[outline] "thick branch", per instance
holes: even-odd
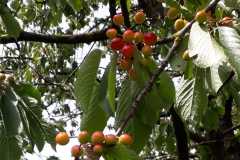
[[[129,14],[127,4],[127,0],[120,0],[120,2],[123,18],[124,16],[124,23],[127,28],[131,27],[129,16]]]
[[[170,108],[170,112],[172,116],[171,118],[173,123],[174,130],[176,138],[177,149],[178,153],[178,159],[181,160],[187,160],[189,159],[189,155],[188,140],[187,135],[183,121],[181,119],[175,110],[173,106]]]
[[[100,30],[102,31],[97,31],[89,33],[86,33],[74,35],[51,35],[39,34],[31,32],[22,31],[17,39],[14,39],[14,37],[10,37],[6,36],[0,37],[0,44],[15,43],[19,41],[31,41],[35,42],[54,43],[70,44],[85,43],[90,43],[95,41],[99,41],[106,40],[107,38],[105,34],[105,30]]]
[[[233,98],[231,95],[226,101],[225,104],[225,112],[223,117],[221,118],[220,123],[220,127],[222,131],[226,131],[225,130],[230,128],[233,127],[232,116],[233,99]],[[233,130],[232,132],[228,131],[230,132],[227,132],[229,137],[233,137],[234,135]]]
[[[109,0],[109,7],[110,17],[113,18],[113,17],[116,13],[116,0]]]

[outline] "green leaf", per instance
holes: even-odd
[[[19,112],[17,108],[18,101],[17,101],[16,97],[13,93],[11,89],[7,89],[5,95],[2,96],[0,104],[1,104],[0,107],[1,115],[3,120],[4,130],[6,135],[10,136],[14,136],[18,134],[20,130],[20,117]]]
[[[104,111],[102,106],[100,102],[101,102],[100,97],[100,89],[99,85],[95,85],[95,87],[91,96],[91,101],[90,101],[88,109],[83,113],[83,117],[81,119],[81,130],[86,130],[91,133],[97,130],[103,130],[106,125],[107,119],[108,118],[105,112]]]
[[[52,148],[56,151],[56,146],[55,137],[57,133],[56,128],[56,126],[54,124],[50,123],[42,122],[42,125],[45,131],[46,131],[45,136],[45,140],[50,144]]]
[[[77,73],[77,78],[75,84],[75,93],[77,100],[77,102],[80,106],[83,111],[89,110],[88,109],[92,94],[93,94],[94,87],[96,83],[96,78],[99,65],[102,53],[102,51],[98,49],[97,49],[93,51],[88,55],[86,56],[79,69]]]
[[[233,66],[236,71],[238,75],[239,78],[240,76],[240,41],[240,36],[236,30],[232,28],[228,27],[220,27],[218,28],[219,34],[219,38],[220,42],[224,48],[225,49],[225,53],[228,59],[230,64]]]
[[[134,142],[131,146],[131,147],[135,152],[140,153],[140,152],[144,147],[148,141],[149,138],[151,133],[154,126],[153,124],[151,125],[150,125],[143,123],[139,117],[139,114],[136,114],[132,120],[129,123],[126,129],[125,128],[126,133],[129,133],[133,136]]]
[[[152,120],[151,121],[151,124],[156,121],[156,112],[154,113],[150,110],[149,112],[148,109],[149,105],[148,107],[144,102],[146,101],[143,101],[138,107],[138,109],[136,113],[133,118],[129,122],[126,128],[125,127],[125,132],[129,133],[133,136],[134,140],[134,144],[131,146],[136,152],[140,152],[146,143],[151,133],[151,131],[154,125],[148,125],[146,123],[150,123],[145,120],[145,123],[143,121],[144,119],[144,115],[148,120]],[[116,127],[119,127],[122,122],[126,119],[126,117],[131,109],[131,105],[135,96],[138,92],[139,88],[136,82],[129,80],[125,79],[127,80],[123,81],[121,90],[119,95],[119,99],[118,101],[115,122]],[[150,113],[150,117],[146,116],[149,115]],[[155,102],[153,101],[148,101],[151,102]],[[148,114],[146,115],[146,111]],[[154,116],[152,115],[151,114],[154,114]]]
[[[226,56],[225,58],[224,52],[221,46],[219,46],[217,42],[213,39],[209,33],[201,28],[197,22],[193,24],[193,25],[190,32],[189,43],[189,47],[188,45],[189,51],[189,56],[194,58],[193,61],[198,67],[205,68],[218,64],[222,64],[221,63],[226,61]]]
[[[0,15],[5,26],[5,28],[7,32],[9,35],[10,36],[15,37],[13,38],[18,38],[20,34],[21,30],[20,26],[16,19],[14,17],[10,12],[10,9],[6,7],[2,7],[4,8],[2,10],[1,8]]]
[[[156,83],[159,94],[159,96],[163,102],[165,107],[170,107],[175,101],[176,96],[175,93],[175,87],[173,82],[171,78],[166,72],[162,72],[160,76],[159,77],[158,81]]]
[[[38,89],[34,87],[30,84],[22,84],[15,86],[14,90],[15,90],[17,94],[21,97],[30,97],[34,98],[40,102],[41,100],[41,94]]]
[[[220,117],[218,113],[217,106],[209,106],[207,109],[205,116],[204,114],[203,122],[204,128],[207,128],[205,129],[209,131],[213,130],[216,130],[219,126],[219,121]]]
[[[140,159],[136,153],[125,146],[120,144],[118,144],[113,147],[108,148],[106,152],[103,155],[104,159],[107,160],[140,160]]]
[[[19,143],[20,140],[19,137],[15,136],[9,136],[1,135],[1,131],[0,133],[0,151],[1,159],[4,160],[19,160],[22,154],[22,149]]]
[[[108,83],[107,98],[109,102],[111,108],[114,113],[115,111],[115,103],[116,89],[116,85],[115,87],[116,81],[116,67],[117,57],[118,56],[114,55],[111,61],[110,72],[109,70],[108,79]]]
[[[91,132],[98,130],[103,130],[106,124],[107,118],[107,116],[103,109],[102,102],[104,96],[102,95],[100,86],[96,81],[99,64],[101,59],[102,51],[97,49],[96,49],[86,56],[79,69],[77,75],[77,79],[75,83],[75,94],[77,98],[77,102],[79,103],[81,108],[83,111],[83,116],[81,119],[81,129],[83,130],[87,130]],[[105,96],[106,91],[104,90],[103,91]]]
[[[116,118],[115,123],[116,127],[119,127],[121,123],[125,118],[126,114],[130,109],[130,107],[135,96],[138,93],[139,89],[137,86],[133,81],[127,79],[122,82],[122,84],[121,89],[118,98],[118,100],[116,114]]]
[[[224,0],[224,2],[227,7],[236,8],[236,9],[240,7],[240,0]]]
[[[33,141],[36,145],[39,151],[42,151],[43,148],[45,143],[44,134],[45,131],[42,128],[39,123],[39,120],[36,119],[36,117],[33,117],[32,114],[33,113],[27,112],[26,113],[29,123],[31,137]]]
[[[83,8],[82,4],[82,0],[67,0],[67,1],[69,4],[76,12],[81,10]]]
[[[231,72],[231,68],[228,67],[227,64],[223,65],[214,65],[212,66],[208,69],[206,75],[207,73],[206,77],[208,84],[213,91],[215,95],[216,94],[220,88],[221,88],[223,84],[228,78]]]
[[[181,115],[185,120],[188,119],[192,120],[195,119],[201,120],[204,113],[205,113],[207,107],[208,97],[207,99],[207,94],[205,86],[205,73],[204,69],[196,68],[195,78],[191,80],[187,80],[183,79],[180,83],[180,85],[176,95],[176,106],[177,110],[181,113]]]
[[[116,68],[117,56],[116,54],[112,57],[111,61],[105,70],[103,77],[102,76],[100,87],[102,88],[100,89],[101,95],[101,100],[103,104],[104,108],[104,110],[110,114],[112,116],[115,111],[115,104],[116,88],[115,83],[116,85]]]

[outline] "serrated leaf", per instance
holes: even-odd
[[[77,73],[77,78],[75,84],[75,93],[77,100],[77,102],[82,110],[85,111],[88,109],[91,98],[92,93],[93,95],[93,91],[96,81],[96,77],[100,61],[101,57],[102,51],[98,49],[97,49],[93,51],[88,55],[87,55],[80,66],[80,67]]]
[[[19,143],[19,137],[15,136],[8,136],[0,134],[0,151],[1,159],[6,160],[19,160],[22,154],[22,149]]]
[[[141,151],[142,147],[143,148],[147,141],[151,132],[153,126],[147,125],[146,123],[150,123],[150,122],[146,122],[146,120],[144,124],[143,121],[144,114],[146,118],[146,114],[141,108],[147,106],[143,103],[138,106],[138,108],[137,112],[134,116],[133,119],[130,120],[126,128],[125,127],[125,132],[130,133],[134,138],[134,143],[131,147],[137,152]],[[138,92],[139,89],[136,82],[127,79],[122,83],[122,87],[120,92],[119,97],[116,114],[116,119],[115,123],[116,127],[119,127],[120,125],[125,119],[131,109],[131,105],[135,96]],[[155,120],[156,114],[154,112],[155,116],[151,115],[153,117],[154,117],[150,124],[152,124],[156,119]],[[147,108],[143,109],[143,110],[147,111]],[[146,119],[152,119],[151,117],[150,117]],[[154,113],[152,111],[149,113]]]
[[[224,52],[221,46],[219,46],[217,42],[213,39],[209,33],[201,28],[197,22],[193,24],[193,25],[190,32],[189,43],[188,47],[189,49],[189,56],[194,58],[193,61],[198,67],[205,68],[215,65],[220,64],[226,61],[226,56],[225,58]]]
[[[232,28],[228,27],[220,27],[218,28],[219,34],[219,39],[221,44],[224,48],[225,49],[225,53],[228,59],[230,64],[233,66],[236,71],[238,75],[239,78],[240,76],[240,36],[236,30]]]
[[[195,74],[195,78],[191,80],[187,80],[183,79],[180,83],[180,85],[176,95],[176,107],[177,109],[180,113],[184,120],[185,119],[192,119],[190,120],[196,119],[201,120],[204,113],[205,113],[207,106],[207,100],[208,102],[207,93],[205,87],[205,72],[203,69],[197,68]]]
[[[115,103],[116,89],[116,85],[115,87],[116,81],[116,66],[117,58],[115,54],[111,61],[111,64],[108,76],[108,85],[107,98],[109,102],[111,108],[114,113],[115,111]]]
[[[18,101],[17,100],[15,95],[13,94],[11,89],[8,89],[5,94],[5,95],[2,96],[0,104],[1,104],[0,107],[1,115],[3,120],[4,130],[6,134],[6,135],[10,136],[14,136],[18,134],[20,130],[20,124],[21,124],[19,112],[17,108]]]
[[[220,115],[219,117],[218,112],[216,106],[209,106],[207,109],[205,116],[204,114],[203,123],[205,129],[209,131],[217,129],[219,126],[219,121]]]
[[[120,144],[118,144],[113,147],[108,148],[106,152],[103,155],[103,156],[105,159],[106,160],[140,160],[140,159],[136,153],[125,146]]]
[[[105,70],[105,71],[101,80],[100,88],[101,96],[101,100],[103,104],[105,112],[109,113],[111,116],[115,111],[115,105],[116,87],[116,67],[117,57],[118,56],[114,55],[111,60],[111,62],[110,62]]]
[[[206,75],[207,73],[206,77],[208,84],[213,91],[215,95],[216,94],[220,88],[221,88],[223,84],[228,78],[231,72],[231,68],[228,67],[227,64],[222,64],[224,65],[214,65],[212,66],[208,69]]]
[[[132,81],[127,79],[122,82],[122,84],[121,89],[118,97],[118,101],[117,105],[116,116],[115,126],[118,127],[119,127],[121,123],[124,119],[126,115],[126,114],[130,108],[130,106],[135,96],[139,89],[135,83]]]
[[[81,130],[86,130],[91,133],[98,130],[103,130],[106,125],[107,120],[107,116],[103,109],[100,102],[101,102],[100,96],[100,89],[99,85],[95,85],[95,87],[93,90],[93,94],[91,95],[91,99],[87,110],[83,113],[83,117],[81,119]]]
[[[39,101],[41,100],[41,94],[38,89],[34,87],[30,84],[21,84],[16,86],[15,86],[14,90],[16,91],[18,95],[21,95],[21,97],[30,97],[34,98]]]
[[[224,0],[224,2],[227,7],[236,8],[236,9],[240,7],[240,0]]]
[[[72,8],[76,11],[80,11],[83,7],[82,5],[82,1],[80,0],[67,0],[67,1]]]
[[[6,7],[5,6],[2,10],[1,8],[0,15],[4,24],[6,30],[9,36],[16,38],[18,38],[20,34],[21,30],[21,28],[19,24],[12,14],[10,13],[10,9]]]
[[[154,126],[153,125],[149,125],[142,122],[137,113],[134,118],[130,121],[126,129],[125,128],[126,133],[130,133],[133,136],[134,142],[131,146],[131,147],[135,152],[139,153],[143,148],[146,144],[147,143],[151,133]]]
[[[163,103],[165,106],[166,107],[170,107],[175,101],[176,96],[175,93],[175,87],[173,82],[169,75],[165,72],[162,72],[160,76],[159,77],[158,81],[156,82],[157,88],[159,92],[159,96],[163,102]]]

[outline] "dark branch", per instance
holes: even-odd
[[[223,134],[224,136],[234,131],[235,130],[239,129],[240,128],[240,124],[237,125],[224,131]]]
[[[124,23],[127,28],[131,27],[129,16],[129,14],[127,4],[127,0],[120,0],[120,2],[123,18],[124,16]]]
[[[110,16],[112,19],[115,14],[116,16],[116,0],[109,0],[109,8]]]
[[[85,43],[90,43],[92,42],[106,40],[107,38],[105,34],[105,30],[100,30],[102,31],[97,31],[89,33],[86,33],[74,35],[51,35],[39,34],[30,32],[22,31],[17,39],[13,38],[15,37],[10,37],[6,36],[0,37],[0,44],[15,43],[21,41],[31,41],[35,42],[54,43],[70,44]]]
[[[199,134],[195,133],[196,132],[190,131],[188,129],[188,134],[190,139],[195,142],[200,143],[207,140],[207,139]]]
[[[235,74],[235,72],[233,71],[231,71],[228,78],[224,81],[222,85],[217,92],[217,95],[221,92],[224,87],[231,81]]]
[[[220,125],[221,131],[223,131],[229,128],[233,127],[232,116],[233,99],[233,98],[231,95],[226,101],[225,104],[225,112],[223,116],[220,120]],[[232,132],[228,131],[230,132],[227,132],[229,137],[233,137],[234,135],[233,130]],[[226,134],[225,135],[226,137]]]
[[[170,109],[171,117],[173,124],[175,134],[176,138],[177,149],[178,153],[178,159],[181,160],[187,160],[189,159],[189,155],[188,140],[187,135],[183,121],[181,119],[175,110],[173,106]]]

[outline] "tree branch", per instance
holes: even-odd
[[[116,0],[109,0],[109,9],[111,20],[115,14],[116,16]]]
[[[24,41],[43,42],[46,43],[54,43],[69,44],[86,43],[90,43],[92,42],[106,40],[107,38],[105,34],[105,30],[106,32],[105,28],[104,30],[87,33],[72,35],[49,35],[41,34],[30,32],[22,31],[17,39],[13,38],[15,37],[4,36],[0,37],[0,44],[17,43],[15,42]]]
[[[224,136],[234,131],[235,130],[239,129],[240,128],[240,124],[237,125],[231,128],[225,130],[223,133]]]
[[[181,160],[187,160],[189,159],[189,155],[188,140],[187,135],[183,121],[181,119],[175,110],[173,106],[170,109],[171,117],[173,124],[175,134],[176,138],[177,149],[178,155],[178,159]]]
[[[123,130],[126,126],[128,122],[134,115],[137,109],[137,107],[141,100],[152,88],[155,82],[161,73],[163,72],[169,61],[172,57],[174,55],[175,51],[178,47],[181,41],[181,39],[190,28],[192,25],[194,21],[194,20],[187,25],[185,27],[181,33],[175,38],[174,42],[167,55],[160,65],[159,67],[153,74],[145,85],[143,89],[138,93],[131,106],[130,112],[129,113],[126,117],[126,118],[118,129],[117,131],[117,135],[120,135]]]
[[[145,95],[151,90],[154,84],[158,77],[164,70],[168,63],[168,62],[172,56],[175,50],[178,46],[179,42],[179,40],[175,40],[173,45],[165,59],[166,60],[163,60],[160,66],[155,72],[146,84],[144,88],[138,93],[131,106],[131,109],[129,113],[126,118],[118,129],[117,131],[117,135],[120,135],[123,130],[126,126],[128,122],[134,115],[137,109],[137,107],[140,102],[144,96]]]
[[[120,7],[121,5],[122,14],[124,18],[124,23],[127,28],[131,27],[129,16],[129,14],[127,4],[127,0],[120,0]]]
[[[130,110],[125,119],[118,129],[116,133],[118,135],[122,134],[121,133],[127,125],[129,121],[134,115],[137,109],[138,104],[139,104],[142,99],[152,88],[159,75],[163,72],[169,61],[172,57],[174,55],[175,51],[178,47],[181,42],[181,41],[184,36],[190,29],[195,20],[193,18],[193,20],[189,22],[186,26],[175,35],[174,42],[167,55],[158,68],[153,74],[150,78],[146,83],[143,89],[138,93],[133,102],[130,108]],[[207,11],[214,7],[220,0],[214,0],[204,9]]]

